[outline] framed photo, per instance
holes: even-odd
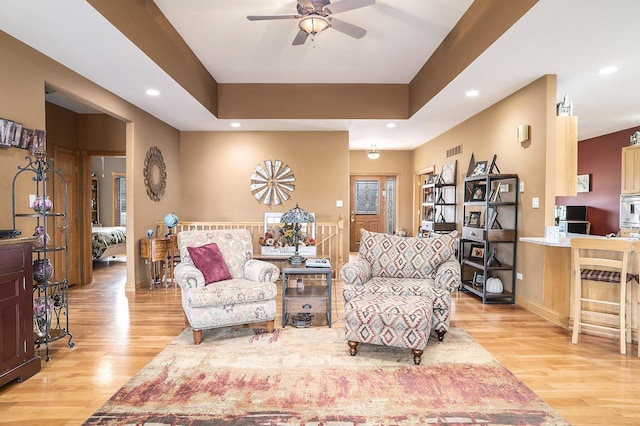
[[[425,213],[425,220],[426,220],[430,221],[434,219],[434,210],[432,207],[428,207]]]
[[[482,185],[478,184],[479,185],[473,185],[471,195],[471,200],[474,201],[483,201],[485,200],[486,190],[486,185]]]
[[[12,146],[18,147],[20,144],[22,133],[23,126],[22,123],[18,123],[14,122],[13,125],[12,137],[12,141],[11,142]]]
[[[583,192],[590,192],[590,174],[585,174],[581,175],[577,175],[577,191],[578,193]]]
[[[478,262],[484,263],[484,245],[482,244],[471,244],[469,250],[468,258],[475,261],[480,261]]]
[[[10,120],[4,119],[0,119],[0,147],[9,147],[12,145],[13,133],[13,126],[14,122]]]
[[[457,162],[455,159],[454,161],[447,163],[442,166],[442,170],[441,175],[443,184],[455,184],[456,172],[456,168]]]
[[[31,148],[31,153],[34,157],[39,154],[46,154],[46,132],[43,130],[34,130],[34,135],[32,139]]]
[[[487,173],[488,161],[484,160],[486,161],[480,161],[475,163],[475,166],[471,176],[479,176],[486,175]]]
[[[481,212],[479,211],[473,211],[469,213],[468,222],[468,226],[475,227],[479,227],[480,225]]]
[[[428,192],[425,197],[425,202],[429,203],[433,203],[434,201],[434,196],[433,192]]]
[[[430,185],[438,183],[440,176],[439,174],[431,174],[430,176],[429,174],[426,184],[429,185]]]
[[[18,147],[22,149],[29,149],[33,138],[34,132],[32,129],[23,128],[22,131],[20,141]]]
[[[480,287],[484,285],[484,274],[480,274],[476,272],[474,272],[472,284],[474,286],[478,286]]]

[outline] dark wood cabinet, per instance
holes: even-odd
[[[37,373],[41,367],[41,359],[35,355],[33,333],[33,316],[32,293],[33,289],[32,270],[32,246],[34,237],[0,240],[0,387],[14,380],[23,381]]]

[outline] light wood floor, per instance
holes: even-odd
[[[51,361],[42,363],[42,372],[22,383],[13,383],[0,388],[0,424],[41,425],[78,425],[97,409],[131,377],[184,329],[179,290],[132,291],[125,288],[124,262],[109,262],[96,267],[94,284],[70,289],[70,324],[76,346],[69,350],[65,339],[51,344]],[[637,357],[637,345],[628,345],[628,355],[618,354],[616,341],[582,335],[580,345],[571,345],[569,332],[553,325],[517,307],[507,306],[483,305],[467,294],[454,293],[453,326],[464,328],[506,367],[574,425],[640,425],[640,361]],[[334,328],[343,326],[334,310],[335,319]],[[341,295],[337,309],[342,312]]]

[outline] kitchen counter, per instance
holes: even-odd
[[[604,236],[580,234],[567,234],[566,237],[555,239],[540,237],[520,237],[519,241],[539,246],[543,249],[542,264],[543,307],[537,313],[549,321],[568,329],[572,316],[572,300],[573,290],[571,248],[570,239],[575,238],[608,239]],[[633,255],[630,259],[629,268],[630,272],[639,270],[638,261],[638,255]],[[623,238],[627,240],[638,241],[634,249],[636,253],[640,252],[640,240],[636,238]],[[615,290],[612,286],[609,290],[614,294]],[[637,329],[637,324],[632,324],[632,328]]]
[[[547,246],[552,247],[559,247],[570,248],[570,240],[573,238],[581,238],[604,239],[608,238],[604,236],[593,235],[579,234],[575,234],[569,233],[564,237],[557,239],[552,239],[544,237],[520,237],[519,241]],[[635,238],[624,238],[625,240],[640,241],[639,239]],[[640,244],[638,251],[640,251]],[[611,237],[614,238],[620,238],[618,237]]]

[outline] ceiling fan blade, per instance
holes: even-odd
[[[264,20],[269,20],[290,19],[297,19],[302,17],[301,15],[297,14],[285,14],[281,15],[263,15],[255,16],[253,15],[247,16],[247,19],[251,21]]]
[[[329,14],[334,14],[356,9],[376,4],[375,3],[375,0],[342,0],[337,2],[326,5],[323,9],[323,11]]]
[[[315,8],[313,4],[310,0],[298,0],[298,4],[304,8],[309,10],[313,10]]]
[[[328,17],[332,28],[336,30],[354,38],[358,39],[362,38],[366,34],[366,30],[360,27],[332,17]]]
[[[294,40],[293,41],[292,45],[300,45],[304,44],[306,40],[308,35],[305,31],[301,30],[300,29]]]

